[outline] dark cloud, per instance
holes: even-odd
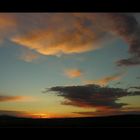
[[[24,111],[15,111],[11,110],[13,111],[9,110],[0,110],[0,116],[3,115],[13,116],[18,117],[27,117],[32,116],[30,114]]]
[[[124,66],[122,65],[129,66],[136,65],[140,64],[140,28],[139,24],[134,16],[130,14],[115,13],[112,13],[108,14],[103,14],[99,15],[100,19],[106,21],[102,23],[104,24],[103,26],[105,29],[110,31],[114,33],[120,37],[127,43],[128,43],[129,47],[129,53],[133,56],[127,59],[123,59],[117,62],[118,66]],[[102,16],[103,18],[100,17]]]
[[[85,112],[87,111],[83,112],[72,112],[74,113],[86,116],[104,116],[115,115],[124,114],[124,112],[120,111],[109,111],[111,112],[107,111],[98,111],[94,112],[90,111]]]
[[[140,58],[138,57],[132,57],[134,58],[123,59],[118,61],[117,64],[119,66],[123,66],[123,65],[127,66],[131,66],[138,65],[140,64]]]
[[[139,75],[137,78],[136,76],[136,79],[140,79]]]
[[[133,86],[131,87],[127,88],[129,89],[135,89],[140,90],[140,86]]]
[[[118,82],[113,85],[118,85],[122,84],[122,82]]]
[[[129,52],[132,56],[129,58],[123,59],[118,61],[117,64],[119,66],[131,66],[140,64],[140,26],[134,14],[122,13],[92,13],[94,14],[89,14],[85,16],[84,15],[84,19],[93,21],[92,25],[96,27],[96,29],[101,31],[102,32],[107,32],[112,34],[120,38],[124,41],[129,45]]]
[[[137,111],[133,110],[135,111],[128,111],[130,110],[126,111],[116,110],[118,111],[105,112],[107,111],[103,112],[101,111],[97,112],[99,111],[95,112],[90,111],[92,112],[72,112],[74,113],[86,116],[103,116],[116,115],[129,114],[140,114],[140,110],[135,110]]]
[[[100,85],[96,85],[92,84],[94,85],[90,85],[72,86],[59,86],[53,87],[47,90],[46,92],[52,91],[59,96],[60,96],[64,97],[65,101],[61,103],[65,105],[70,105],[87,108],[91,107],[92,108],[97,108],[97,110],[116,109],[120,109],[127,104],[115,102],[120,98],[126,96],[131,96],[140,95],[140,92],[136,91],[131,91],[131,92],[126,89],[116,88],[104,87],[98,86]]]

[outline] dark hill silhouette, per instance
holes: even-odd
[[[140,127],[140,115],[119,115],[115,116],[99,117],[93,117],[71,118],[47,119],[38,119],[26,118],[22,118],[10,116],[2,115],[4,116],[0,116],[0,127],[37,127],[50,128],[73,127],[92,127],[90,128],[95,127]]]

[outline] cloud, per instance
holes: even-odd
[[[98,110],[96,111],[109,111],[121,109],[127,104],[115,102],[120,99],[119,98],[127,96],[131,96],[140,95],[140,92],[138,91],[127,91],[127,89],[116,88],[104,87],[100,87],[102,86],[92,84],[92,85],[71,86],[58,86],[50,88],[45,92],[48,92],[52,91],[56,94],[60,96],[64,97],[65,100],[61,103],[65,105],[70,105],[79,107],[88,108],[94,108]]]
[[[112,13],[108,13],[110,14],[99,14],[99,17],[96,17],[104,24],[102,26],[105,28],[103,29],[110,31],[123,39],[129,46],[129,53],[133,56],[127,59],[124,59],[120,60],[117,62],[118,66],[131,66],[140,64],[140,38],[139,40],[140,32],[140,28],[139,24],[136,19],[132,14]],[[103,20],[106,22],[102,22]],[[102,19],[101,17],[102,15]]]
[[[129,89],[135,89],[140,90],[140,86],[133,86],[131,87],[127,88]]]
[[[131,57],[133,58],[123,59],[117,62],[117,65],[120,66],[125,66],[123,65],[128,66],[132,66],[139,65],[140,63],[140,58],[138,57]]]
[[[4,96],[0,95],[0,102],[14,101],[18,101],[23,99],[23,97],[21,96]]]
[[[0,102],[10,102],[23,101],[31,101],[34,99],[32,97],[26,96],[12,96],[0,95]]]
[[[9,29],[10,29],[16,26],[17,25],[16,22],[16,18],[15,20],[14,16],[10,16],[9,14],[4,13],[0,13],[0,30],[3,30],[4,28],[4,30],[8,28]]]
[[[97,112],[88,111],[86,112],[87,111],[83,112],[72,112],[74,113],[86,116],[107,116],[118,115],[129,114],[127,115],[134,114],[140,114],[140,109],[135,111],[134,107],[133,110],[134,111],[132,111],[128,109],[129,110],[125,111],[121,110],[123,111],[119,110],[105,111],[95,111]]]
[[[19,59],[24,60],[26,62],[33,62],[31,61],[35,60],[39,58],[39,55],[30,51],[23,51],[21,55],[20,54]]]
[[[121,82],[117,82],[117,83],[114,84],[116,85],[124,84]]]
[[[95,49],[97,48],[93,47],[91,43],[90,42],[84,43],[82,45],[82,41],[78,41],[80,37],[72,37],[71,35],[67,35],[63,33],[62,34],[62,35],[58,33],[60,32],[54,33],[52,32],[54,31],[50,31],[53,33],[45,32],[44,30],[42,31],[39,32],[41,33],[34,33],[30,35],[18,37],[12,38],[12,41],[21,45],[27,48],[34,50],[43,55],[58,55],[65,54],[80,53],[90,51]],[[51,34],[50,36],[47,34]],[[84,38],[80,40],[84,40]],[[77,35],[72,35],[75,36]]]
[[[108,32],[115,36],[120,38],[125,42],[128,44],[129,48],[129,52],[131,55],[131,57],[129,58],[125,58],[117,61],[117,65],[120,66],[132,66],[139,65],[140,63],[140,36],[140,26],[137,20],[133,14],[123,13],[95,13],[91,14],[85,15],[83,17],[85,20],[91,20],[93,25],[97,28],[96,29],[101,31],[102,32]],[[80,14],[76,15],[82,18],[82,14]]]
[[[33,117],[30,113],[23,111],[7,110],[0,110],[0,116],[5,115],[19,117]]]
[[[105,42],[109,42],[111,38],[120,38],[128,44],[129,49],[130,57],[119,60],[116,62],[118,66],[134,66],[140,64],[140,38],[139,40],[140,32],[140,27],[138,22],[133,14],[129,13],[46,13],[42,14],[38,13],[34,14],[30,13],[26,14],[18,14],[0,14],[0,39],[1,41],[1,36],[15,43],[19,44],[23,47],[33,50],[43,55],[53,55],[58,56],[62,54],[84,53],[89,51],[93,51],[100,48],[104,46]]]
[[[12,15],[4,13],[0,13],[0,42],[2,42],[4,38],[8,37],[6,38],[10,39],[10,37],[17,27],[17,23],[16,18]]]
[[[65,75],[70,78],[75,78],[79,77],[83,75],[83,72],[81,70],[77,69],[69,69],[65,70]]]
[[[96,80],[89,80],[83,81],[87,84],[96,84],[101,86],[105,86],[106,85],[112,81],[116,81],[121,79],[124,74],[125,73],[118,73],[110,76],[106,76],[100,79]]]
[[[140,108],[136,107],[137,108],[133,107],[132,108],[130,107],[126,107],[124,108],[120,109],[122,110],[118,109],[113,110],[115,109],[105,110],[101,110],[91,111],[77,112],[73,112],[73,113],[82,115],[87,116],[107,116],[111,115],[109,116],[113,115],[117,115],[130,114],[128,115],[133,114],[140,114]]]
[[[86,24],[87,20],[82,20],[84,19],[78,17],[73,14],[67,13],[56,13],[54,14],[44,14],[43,18],[40,14],[40,19],[38,25],[35,29],[31,30],[30,29],[26,32],[19,34],[11,38],[12,41],[21,45],[27,48],[32,49],[43,55],[55,55],[66,54],[81,53],[94,50],[101,47],[100,42],[102,42],[107,37],[104,35],[108,33],[101,32],[94,29],[93,28],[94,25],[90,25]],[[32,19],[34,19],[35,20],[29,22],[34,22],[38,17],[33,16]],[[43,26],[42,22],[43,23],[45,24]]]

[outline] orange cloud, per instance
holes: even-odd
[[[98,48],[97,46],[93,46],[92,42],[89,42],[89,40],[83,41],[81,41],[86,39],[84,37],[80,37],[80,33],[79,35],[75,33],[71,34],[66,34],[62,33],[62,35],[57,33],[54,33],[52,30],[52,33],[50,33],[46,31],[42,31],[38,33],[34,33],[26,36],[24,36],[12,38],[12,41],[21,45],[27,48],[34,50],[43,55],[53,55],[66,54],[77,53],[81,53],[93,50]]]
[[[34,29],[33,30],[33,26],[23,33],[21,32],[11,38],[12,41],[23,46],[24,47],[34,50],[39,53],[43,55],[57,55],[64,54],[81,53],[89,51],[94,50],[101,47],[100,41],[101,43],[104,38],[104,33],[101,32],[94,29],[93,31],[93,25],[87,26],[85,24],[84,16],[80,18],[77,16],[73,14],[66,14],[58,13],[60,14],[54,13],[56,14],[48,14],[40,15],[40,19]],[[35,18],[32,14],[31,19],[33,18],[37,19],[37,15]],[[31,20],[30,22],[35,22]]]
[[[26,14],[15,14],[0,13],[0,41],[5,38],[18,44],[22,46],[35,51],[43,55],[51,55],[60,56],[61,54],[65,54],[82,53],[95,50],[101,48],[113,38],[115,39],[119,37],[126,43],[128,44],[129,48],[129,52],[132,56],[130,58],[122,59],[116,62],[118,66],[134,66],[140,64],[140,58],[139,43],[140,45],[139,37],[140,31],[139,24],[133,14],[124,14],[120,13],[116,14],[112,13],[101,13],[103,14],[95,13],[44,13],[42,14],[38,13],[34,14],[30,13]]]
[[[77,69],[67,69],[69,70],[65,70],[65,75],[70,78],[75,78],[79,77],[83,75],[83,72],[81,70]]]
[[[4,13],[0,13],[0,42],[2,42],[5,37],[9,39],[10,35],[14,32],[17,27],[17,22],[15,17],[9,14]]]
[[[14,101],[24,100],[23,99],[25,98],[21,96],[0,96],[0,102]]]
[[[101,86],[105,86],[112,81],[116,81],[121,79],[124,74],[125,73],[119,73],[109,76],[107,76],[97,80],[86,80],[85,83],[90,84],[96,84]]]
[[[20,59],[26,61],[27,62],[31,62],[39,57],[39,55],[30,51],[26,51],[22,52],[22,53],[19,57]]]
[[[33,98],[28,96],[10,96],[0,95],[0,102],[11,102],[24,101],[33,101]]]
[[[0,29],[1,29],[5,28],[3,29],[11,28],[15,26],[16,26],[16,21],[14,17],[9,15],[10,14],[6,14],[0,13]]]

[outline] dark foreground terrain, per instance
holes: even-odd
[[[52,128],[67,128],[76,127],[80,128],[87,127],[93,128],[94,127],[136,127],[140,128],[140,115],[119,115],[119,116],[101,117],[93,117],[77,118],[53,119],[38,119],[24,118],[20,118],[8,116],[0,116],[0,127],[4,128],[11,127],[31,127]]]

